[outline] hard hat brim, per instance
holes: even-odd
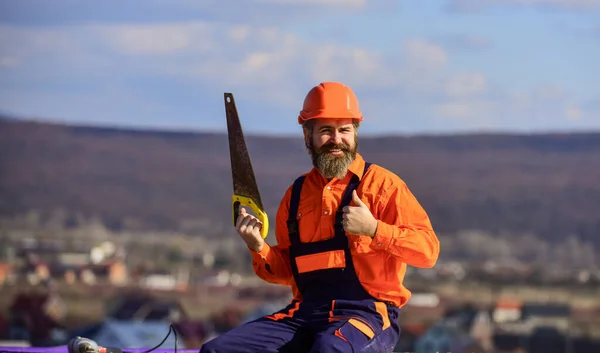
[[[326,112],[324,111],[320,112],[318,111],[314,114],[307,115],[305,112],[301,112],[298,118],[298,123],[301,124],[309,120],[316,119],[352,119],[362,121],[363,117],[361,113],[355,114],[349,114],[349,112],[340,112],[340,114],[331,114],[331,112]]]

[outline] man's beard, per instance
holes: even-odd
[[[330,179],[336,177],[339,179],[343,179],[346,175],[348,166],[355,160],[358,146],[358,139],[355,138],[354,149],[345,143],[337,144],[328,143],[316,149],[311,139],[307,147],[312,159],[313,166],[320,171],[325,178]],[[328,154],[332,150],[338,150],[342,151],[342,155]]]

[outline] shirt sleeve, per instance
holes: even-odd
[[[267,282],[275,284],[291,285],[293,281],[293,277],[289,260],[289,254],[288,249],[290,244],[287,227],[287,221],[289,206],[289,201],[291,194],[291,187],[286,192],[282,199],[277,212],[275,222],[275,234],[278,245],[271,246],[266,242],[259,253],[249,249],[252,256],[252,265],[256,275]]]
[[[380,211],[377,229],[371,245],[373,249],[386,251],[399,258],[405,263],[412,266],[422,268],[432,268],[437,261],[440,249],[439,241],[433,229],[429,218],[426,212],[413,195],[405,183],[401,182],[400,186],[393,188],[388,188],[389,192],[381,200],[379,206]]]

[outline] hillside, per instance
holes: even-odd
[[[35,210],[47,215],[65,210],[64,224],[75,225],[79,217],[97,216],[111,228],[177,229],[182,230],[200,229],[206,234],[218,235],[230,222],[231,181],[226,134],[188,133],[127,130],[44,124],[14,120],[0,120],[0,217],[9,218]],[[600,133],[583,134],[509,135],[473,135],[360,138],[360,150],[367,160],[383,165],[401,176],[429,213],[436,229],[443,234],[465,229],[479,229],[494,232],[532,232],[557,241],[573,233],[600,246]],[[282,194],[295,177],[311,168],[301,139],[249,136],[247,140],[264,202],[272,218]]]

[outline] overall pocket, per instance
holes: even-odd
[[[356,351],[375,352],[379,353],[388,352],[392,352],[399,338],[399,328],[394,309],[389,307],[386,303],[372,300],[358,301],[351,301],[337,300],[332,303],[329,320],[330,323],[339,323],[339,325],[335,330],[334,334],[345,341]]]
[[[345,323],[338,329],[339,333],[350,332],[358,331],[369,340],[375,337],[390,326],[388,313],[384,302],[383,307],[377,302],[370,300],[357,301],[333,300],[328,322],[344,321]]]

